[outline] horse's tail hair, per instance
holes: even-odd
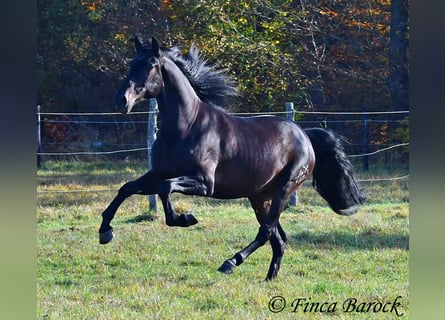
[[[365,201],[365,197],[352,172],[352,166],[350,162],[346,157],[343,147],[343,139],[332,132],[321,128],[311,128],[304,130],[310,139],[314,150],[316,159],[313,171],[313,179],[312,184],[315,189],[328,203],[335,212],[342,215],[350,215],[356,212]]]

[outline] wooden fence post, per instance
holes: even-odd
[[[157,103],[156,99],[150,99],[149,108],[148,122],[147,137],[148,159],[148,168],[150,171],[152,167],[151,158],[151,150],[154,142],[156,138],[157,126]],[[157,200],[156,195],[148,195],[149,206],[149,210],[152,211],[157,212]]]
[[[292,121],[294,121],[295,117],[295,111],[293,102],[286,102],[285,105],[287,114],[287,118]],[[296,206],[298,202],[298,196],[296,191],[291,197],[289,201],[289,205],[294,206]]]
[[[41,122],[40,109],[41,109],[40,105],[37,105],[37,138],[36,143],[37,143],[36,147],[37,151],[37,168],[40,169],[41,167],[41,154],[40,156],[41,148]]]
[[[368,109],[366,105],[363,108],[364,113],[363,114],[363,134],[362,151],[364,155],[363,158],[363,167],[365,171],[369,171],[369,158],[367,154],[369,153],[369,142],[368,123],[367,114],[365,113],[369,110]]]

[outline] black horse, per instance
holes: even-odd
[[[351,166],[344,154],[341,139],[331,132],[320,128],[303,130],[295,123],[280,117],[264,116],[246,118],[229,115],[221,106],[225,106],[239,94],[232,80],[222,71],[210,66],[199,54],[199,50],[192,45],[187,55],[183,56],[179,48],[161,48],[155,38],[144,44],[136,36],[135,43],[137,56],[130,65],[130,72],[116,96],[117,109],[124,113],[129,113],[134,105],[149,98],[156,98],[159,107],[160,129],[152,149],[152,170],[136,180],[128,182],[121,187],[117,195],[102,215],[103,219],[99,231],[100,244],[108,243],[114,236],[110,224],[118,208],[125,199],[134,194],[159,194],[164,209],[166,225],[170,226],[189,227],[198,222],[192,214],[176,215],[170,199],[170,193],[177,192],[188,195],[197,195],[225,199],[248,197],[260,226],[257,236],[249,245],[224,262],[218,270],[225,273],[231,273],[251,254],[269,240],[273,251],[271,263],[266,279],[271,280],[277,276],[287,240],[286,235],[279,222],[280,215],[292,195],[312,173],[314,187],[336,213],[343,215],[352,215],[365,200],[351,171]]]

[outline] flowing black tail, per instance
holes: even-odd
[[[342,139],[330,131],[320,128],[312,128],[304,130],[309,137],[315,153],[315,167],[313,171],[313,186],[317,191],[329,204],[332,209],[337,213],[343,215],[350,215],[356,212],[364,202],[364,196],[356,180],[353,175],[351,163],[346,157],[343,148]]]

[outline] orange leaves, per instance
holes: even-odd
[[[99,7],[103,6],[104,2],[104,0],[98,0],[88,1],[82,0],[84,1],[81,1],[82,6],[86,7],[89,11],[96,11]]]
[[[316,9],[316,12],[322,16],[332,20],[336,20],[349,27],[354,27],[359,30],[361,29],[376,30],[382,34],[389,33],[389,25],[386,23],[389,17],[386,13],[385,6],[391,1],[378,1],[379,5],[372,7],[357,5],[340,6],[335,8],[331,8],[327,6],[323,6]]]
[[[160,3],[160,11],[173,11],[173,5],[172,1],[168,0],[161,0]]]
[[[116,33],[114,37],[116,40],[123,41],[125,40],[125,34],[121,33]]]
[[[337,17],[339,14],[333,10],[327,7],[322,7],[324,8],[320,8],[318,11],[319,14],[324,15],[330,16]]]
[[[95,22],[99,21],[103,18],[105,5],[104,0],[82,0],[80,4],[88,10],[88,14],[87,15],[90,20]]]

